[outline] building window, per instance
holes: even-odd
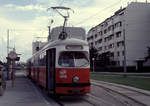
[[[114,48],[114,43],[112,43],[112,48]]]
[[[124,41],[123,42],[122,40],[121,45],[124,46]]]
[[[107,33],[107,29],[105,29],[104,32],[105,35]]]
[[[93,43],[91,43],[91,46],[93,46]]]
[[[98,51],[102,51],[102,47],[97,48],[100,50]]]
[[[112,34],[111,36],[110,34],[111,39],[114,39],[114,34]]]
[[[114,24],[114,26],[115,28],[120,27],[122,26],[122,22],[121,21]]]
[[[101,43],[102,43],[102,39],[99,39],[98,42]]]
[[[117,42],[117,47],[119,47],[119,42]]]
[[[95,38],[97,38],[97,34],[95,34]]]
[[[108,31],[111,31],[111,26],[109,26],[108,29]]]
[[[98,32],[101,37],[103,34],[103,33],[104,32],[100,31]]]
[[[124,41],[119,41],[121,42],[117,42],[117,47],[121,47],[124,46]]]
[[[108,37],[108,41],[114,39],[114,35],[113,34]]]
[[[122,56],[124,56],[124,51],[122,51]]]
[[[120,52],[118,50],[117,55],[118,56],[120,56]]]
[[[111,44],[107,47],[110,49],[111,48]]]
[[[106,22],[104,22],[104,27],[107,27],[108,23]]]
[[[106,39],[108,39],[108,41],[112,39],[111,38],[110,36]]]
[[[122,26],[122,22],[119,22],[119,26],[121,27]]]
[[[107,37],[103,40],[106,42],[107,41]]]
[[[106,49],[104,50],[107,50],[107,46],[103,47]]]
[[[103,31],[101,31],[101,35],[103,35]]]
[[[111,29],[114,30],[114,25],[113,26],[112,24]]]
[[[95,45],[97,45],[97,41],[96,40]]]
[[[118,27],[117,26],[117,23],[115,23],[114,28]]]
[[[116,37],[119,38],[117,37],[121,37],[121,31],[120,31],[116,33]]]
[[[109,49],[114,48],[114,44],[113,43],[108,46]]]

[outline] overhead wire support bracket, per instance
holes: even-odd
[[[69,19],[69,14],[68,10],[72,10],[73,14],[74,12],[71,8],[60,6],[55,6],[57,7],[53,7],[46,9],[48,10],[52,8],[54,10],[61,16],[65,19],[64,20],[62,31],[59,36],[59,39],[63,40],[67,38],[67,33],[65,32],[65,28],[68,17]],[[67,11],[67,15],[63,15],[59,10],[66,10]]]

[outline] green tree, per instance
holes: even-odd
[[[98,50],[94,47],[92,46],[90,49],[90,66],[93,71],[92,67],[93,69],[93,61],[92,58],[96,59],[98,56]],[[94,65],[95,68],[95,64]],[[95,63],[95,60],[94,62]]]
[[[100,66],[106,67],[104,66],[110,65],[110,52],[106,52],[101,54],[100,54],[98,58],[100,63]]]
[[[95,58],[97,58],[98,54],[98,50],[94,47],[92,46],[90,49],[90,59]]]

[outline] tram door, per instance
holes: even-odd
[[[55,55],[56,49],[50,49],[46,51],[46,87],[48,91],[52,91],[52,93],[55,89],[55,85],[54,87],[55,83]]]

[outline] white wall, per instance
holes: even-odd
[[[134,65],[136,64],[135,60],[139,59],[143,59],[146,55],[145,53],[147,52],[147,47],[150,46],[150,4],[140,3],[132,3],[126,8],[125,21],[126,25],[125,26],[126,42],[127,60],[127,65]]]

